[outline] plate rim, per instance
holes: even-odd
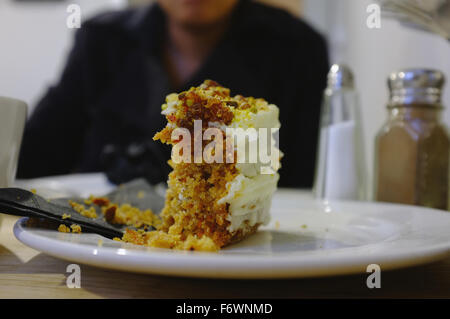
[[[389,270],[425,264],[442,259],[450,255],[450,241],[425,245],[419,248],[415,247],[401,251],[376,252],[375,254],[358,254],[349,258],[347,251],[366,248],[370,245],[376,245],[380,242],[363,246],[333,249],[332,252],[341,251],[346,258],[342,258],[341,254],[332,254],[327,256],[328,263],[319,262],[324,254],[296,254],[280,253],[271,258],[266,255],[250,255],[252,256],[198,252],[177,252],[169,250],[155,248],[133,249],[106,247],[99,247],[87,244],[70,242],[47,237],[28,230],[23,224],[27,217],[19,219],[15,224],[13,231],[16,238],[25,245],[49,255],[65,260],[97,267],[132,272],[162,275],[205,278],[254,279],[272,279],[317,277],[366,273],[367,266],[371,264],[379,264],[382,270]],[[331,201],[336,204],[350,204],[354,203],[386,206],[407,207],[422,210],[429,210],[439,214],[449,212],[433,209],[407,205],[369,202]],[[100,248],[102,259],[98,258],[92,251]],[[47,242],[46,249],[37,243],[42,241]],[[388,245],[397,241],[383,242]],[[199,262],[203,262],[202,267],[198,268]],[[126,259],[124,255],[134,257]],[[180,261],[174,266],[174,260]]]

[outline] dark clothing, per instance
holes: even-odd
[[[38,105],[26,126],[17,177],[24,178],[79,172],[105,171],[113,182],[120,183],[142,175],[153,183],[165,181],[170,170],[166,162],[170,157],[170,147],[152,140],[153,135],[165,126],[166,120],[160,113],[166,94],[185,90],[202,83],[204,79],[211,79],[231,89],[231,93],[264,98],[280,107],[280,147],[285,155],[282,161],[280,186],[299,187],[311,187],[315,164],[319,117],[322,92],[325,86],[328,63],[326,46],[323,38],[303,22],[281,10],[243,0],[234,10],[231,25],[219,44],[200,69],[189,81],[180,87],[173,87],[165,70],[161,54],[166,33],[164,12],[157,6],[103,14],[88,21],[77,31],[75,44],[59,83],[50,89]]]

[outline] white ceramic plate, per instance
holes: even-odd
[[[99,195],[112,191],[115,187],[112,183],[110,183],[105,175],[101,173],[87,173],[83,174],[77,174],[54,176],[24,180],[16,180],[13,186],[28,190],[34,189],[40,195],[46,198],[71,197],[78,196],[83,197],[87,197],[92,194]]]
[[[237,244],[224,249],[218,253],[190,252],[175,251],[137,246],[113,241],[94,234],[67,234],[54,231],[27,228],[24,224],[24,218],[18,221],[14,229],[15,236],[26,245],[50,255],[76,263],[87,264],[105,268],[144,273],[170,275],[215,278],[284,278],[335,275],[366,272],[367,266],[371,264],[377,264],[384,270],[428,263],[448,256],[450,249],[450,213],[442,211],[411,206],[357,202],[317,202],[300,192],[280,190],[274,197],[272,209],[272,222],[249,238]]]

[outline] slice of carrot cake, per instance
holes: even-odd
[[[166,116],[168,122],[166,127],[154,136],[154,139],[172,145],[172,158],[169,162],[173,170],[169,175],[165,206],[161,214],[162,222],[159,231],[183,240],[202,240],[219,248],[238,241],[255,232],[259,226],[267,224],[270,219],[271,198],[277,186],[281,154],[276,145],[274,135],[280,126],[278,118],[279,109],[263,99],[237,95],[231,98],[230,90],[211,80],[207,80],[198,87],[193,87],[187,91],[168,95],[162,107],[162,114]],[[202,249],[183,244],[178,247],[192,249]]]

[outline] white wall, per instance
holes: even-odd
[[[375,135],[387,117],[387,112],[385,106],[388,99],[388,91],[386,83],[388,74],[393,71],[401,68],[420,67],[438,69],[445,73],[447,81],[444,91],[443,102],[447,109],[444,113],[443,121],[450,127],[450,43],[440,37],[420,31],[408,29],[396,22],[382,17],[380,29],[369,29],[366,25],[367,14],[366,10],[367,6],[376,1],[366,0],[305,0],[304,11],[306,16],[317,28],[325,33],[330,41],[332,63],[343,62],[349,65],[355,74],[356,82],[360,93],[364,128],[365,129],[366,153],[370,172],[372,174],[374,141]]]
[[[78,0],[55,2],[18,2],[11,0],[0,0],[0,95],[18,98],[23,100],[33,107],[48,86],[54,83],[58,78],[65,61],[67,53],[72,44],[74,29],[67,28],[66,20],[69,15],[66,11],[68,4],[80,4],[83,19],[102,10],[124,7],[126,0]]]

